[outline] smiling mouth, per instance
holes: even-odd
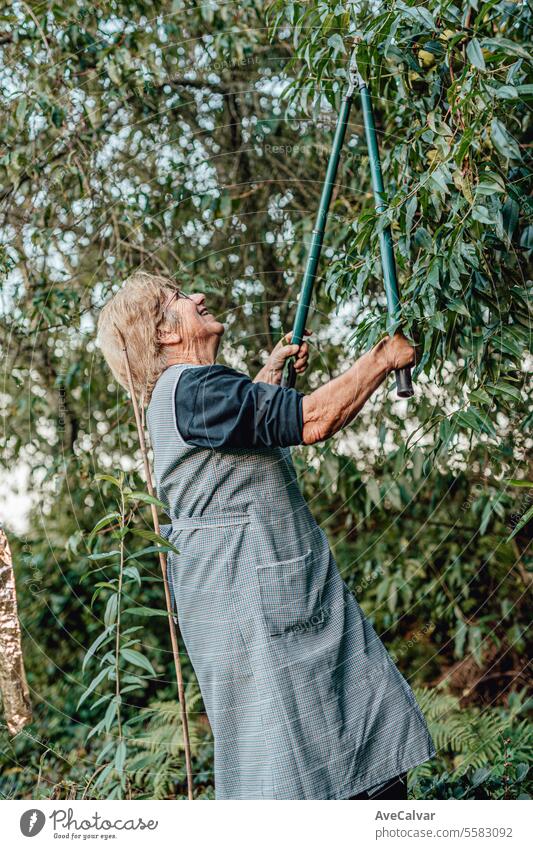
[[[203,309],[199,311],[199,315],[204,316],[211,315],[207,308],[203,308]]]

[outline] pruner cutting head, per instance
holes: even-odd
[[[356,58],[357,44],[355,44],[351,55],[348,72],[349,83],[348,92],[347,91],[348,96],[352,96],[356,88],[362,89],[366,84],[361,75],[358,68]]]

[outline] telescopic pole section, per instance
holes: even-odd
[[[300,344],[303,338],[321,252],[328,213],[339,164],[340,155],[343,144],[356,85],[356,68],[353,58],[349,70],[349,85],[343,97],[339,114],[317,215],[310,244],[305,272],[295,318],[292,335],[292,344]],[[282,386],[291,387],[295,386],[296,374],[293,363],[290,360],[282,379]]]
[[[376,211],[381,214],[386,211],[383,182],[377,137],[374,120],[370,93],[364,80],[355,65],[356,77],[361,99],[366,140],[369,158],[373,191]],[[379,238],[383,272],[389,319],[389,332],[392,333],[400,313],[400,303],[393,244],[390,223],[379,233]],[[412,397],[414,393],[411,380],[411,369],[407,367],[395,371],[397,393],[399,397],[405,398]]]

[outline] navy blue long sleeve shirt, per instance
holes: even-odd
[[[241,449],[287,447],[301,444],[303,440],[302,394],[293,389],[260,382],[255,383],[247,376],[223,365],[209,365],[186,369],[179,379],[175,399],[178,430],[185,441],[198,447],[211,448]]]

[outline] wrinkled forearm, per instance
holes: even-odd
[[[368,399],[382,383],[390,370],[385,352],[386,340],[383,340],[370,351],[361,356],[350,369],[303,398],[302,406],[303,416],[303,444],[312,444],[325,440],[350,423],[362,408]]]
[[[253,380],[254,383],[258,382],[262,382],[275,385],[279,385],[281,381],[281,373],[267,362],[259,371]]]

